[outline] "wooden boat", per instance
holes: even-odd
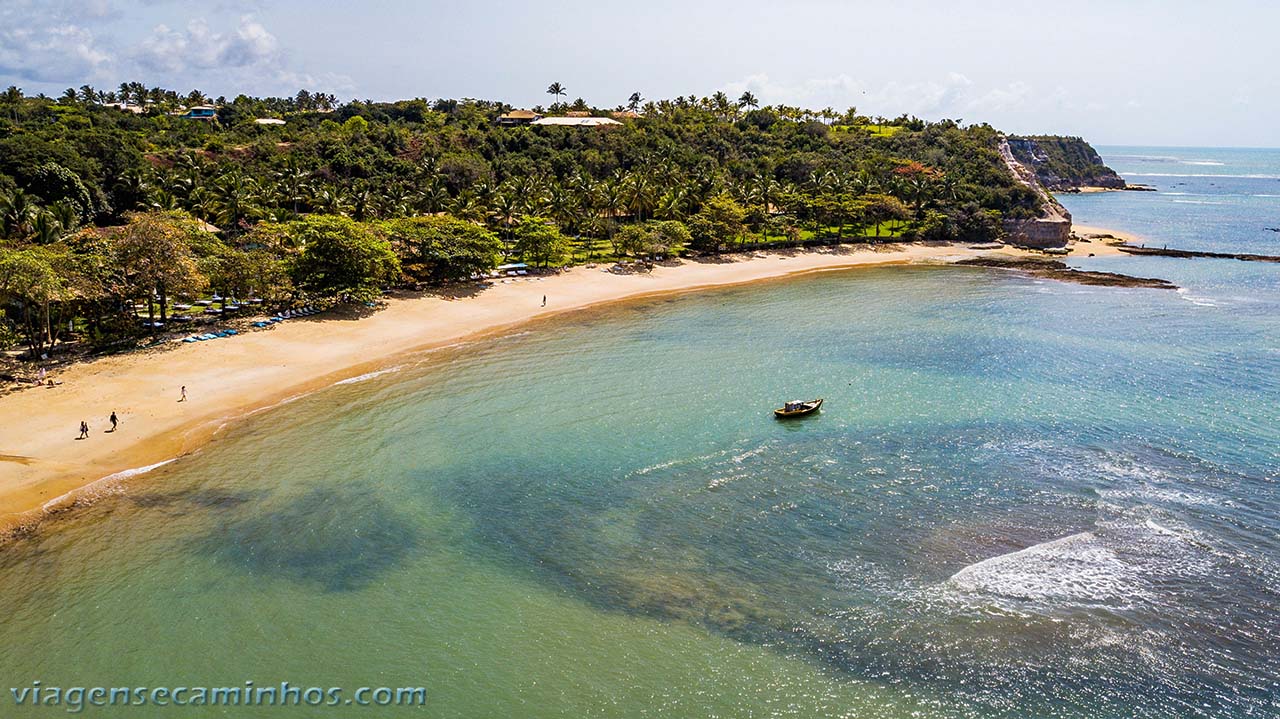
[[[780,419],[804,416],[811,414],[819,410],[823,403],[823,398],[807,401],[795,400],[785,403],[783,407],[774,410],[775,417]]]

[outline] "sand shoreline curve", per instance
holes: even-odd
[[[283,322],[272,329],[204,343],[182,344],[166,351],[118,355],[70,366],[61,376],[63,384],[50,389],[35,388],[0,397],[0,415],[7,430],[0,437],[0,533],[12,536],[39,525],[45,518],[91,498],[109,481],[144,471],[197,450],[232,422],[345,380],[380,371],[406,356],[505,334],[532,321],[597,306],[828,271],[885,265],[944,264],[982,255],[1026,256],[1027,252],[1014,249],[974,249],[961,245],[904,244],[873,247],[848,245],[814,250],[760,253],[656,267],[650,274],[618,274],[581,266],[557,275],[507,281],[460,299],[397,292],[380,311],[359,319],[318,318]],[[1072,248],[1073,255],[1115,250],[1101,242],[1080,242]],[[107,416],[114,410],[122,420],[116,433],[104,432]],[[74,439],[81,419],[90,423],[90,439]],[[186,385],[189,400],[179,403],[179,387]],[[1088,228],[1120,237],[1124,233]]]

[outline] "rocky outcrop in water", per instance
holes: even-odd
[[[955,263],[961,265],[988,267],[1018,270],[1035,277],[1087,285],[1165,289],[1177,289],[1176,285],[1164,279],[1135,277],[1116,273],[1078,270],[1071,268],[1061,261],[1045,259],[988,256],[962,260]]]
[[[1136,246],[1129,244],[1121,244],[1116,246],[1119,250],[1128,254],[1162,256],[1182,258],[1203,258],[1232,259],[1246,261],[1280,263],[1280,256],[1240,253],[1226,253],[1172,249],[1168,248],[1150,248],[1143,246]]]
[[[1026,136],[1022,137],[1010,137],[1008,141],[1013,155],[1022,165],[1031,168],[1040,184],[1052,192],[1071,191],[1084,187],[1092,187],[1121,190],[1128,189],[1126,181],[1104,164],[1102,158],[1090,144],[1078,137],[1042,136]]]

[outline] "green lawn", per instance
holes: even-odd
[[[860,124],[858,125],[833,125],[832,128],[838,132],[848,132],[855,129],[868,132],[873,137],[891,137],[905,129],[901,126],[893,125],[882,125]]]
[[[592,263],[612,263],[622,260],[636,259],[628,256],[614,254],[611,244],[604,238],[583,238],[582,242],[574,245],[573,255],[570,264],[577,265]],[[879,239],[885,241],[899,237],[907,223],[896,221],[883,223],[877,239],[874,227],[860,228],[844,227],[843,238],[850,242]],[[831,226],[817,232],[811,229],[801,229],[800,241],[807,241],[819,238],[835,239],[838,227]],[[787,238],[777,235],[771,235],[767,240],[760,233],[752,233],[744,237],[741,244],[784,244]]]

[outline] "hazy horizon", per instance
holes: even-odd
[[[1023,7],[1007,2],[932,3],[908,0],[893,5],[809,0],[780,6],[756,0],[680,4],[666,0],[637,5],[576,0],[503,8],[395,0],[371,9],[342,4],[224,0],[199,5],[161,0],[13,0],[0,9],[0,83],[54,96],[87,83],[110,91],[126,80],[218,95],[291,95],[301,88],[335,93],[340,99],[484,98],[530,107],[551,101],[544,88],[556,81],[593,106],[614,107],[638,91],[647,99],[752,91],[762,103],[843,110],[854,105],[864,114],[985,122],[1012,133],[1081,135],[1094,144],[1184,147],[1270,147],[1279,144],[1268,117],[1280,109],[1280,85],[1275,68],[1280,55],[1269,34],[1280,22],[1280,8],[1236,0],[1206,6],[1185,2],[1078,3],[1067,12],[1052,6]]]

